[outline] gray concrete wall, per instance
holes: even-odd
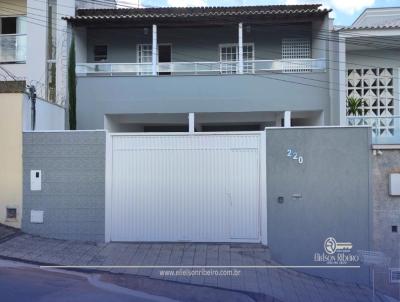
[[[27,132],[23,134],[23,207],[22,230],[28,233],[48,237],[62,239],[94,241],[104,241],[105,223],[105,142],[106,136],[104,131],[79,132]],[[30,191],[30,170],[42,170],[42,191]],[[30,222],[30,216],[31,210],[39,210],[44,211],[44,224],[35,224]]]
[[[274,259],[286,265],[322,265],[326,263],[313,261],[315,253],[323,254],[324,250],[324,241],[329,237],[333,237],[339,242],[349,242],[353,244],[352,254],[357,256],[357,250],[370,250],[370,244],[370,130],[365,128],[277,128],[267,130],[266,136],[267,148],[268,243]],[[360,269],[303,269],[308,273],[339,280],[365,283],[369,280],[368,269],[364,267]],[[302,165],[287,156],[287,149],[294,150],[305,159]],[[280,196],[284,198],[283,204],[277,201]],[[349,263],[346,265],[357,265],[358,263]]]
[[[316,73],[290,74],[277,74],[261,76],[253,75],[195,76],[135,77],[114,76],[110,77],[78,77],[77,92],[77,129],[104,129],[104,114],[154,113],[221,112],[248,112],[267,111],[276,112],[288,110],[305,111],[323,111],[326,118],[325,124],[329,124],[329,114],[330,106],[328,73]]]
[[[204,61],[219,61],[219,45],[226,43],[238,43],[238,25],[228,25],[220,27],[198,28],[193,27],[181,28],[158,28],[158,44],[171,44],[172,57],[172,61],[179,62]],[[312,40],[312,23],[303,24],[274,26],[270,25],[251,25],[249,29],[245,24],[243,36],[244,43],[255,43],[255,59],[259,60],[282,59],[282,38],[295,38],[306,37],[310,39],[315,47],[312,52],[314,58],[324,58],[326,49],[325,43],[319,43],[322,39],[316,39]],[[137,44],[152,44],[152,29],[148,28],[147,35],[143,28],[118,28],[117,30],[112,28],[89,28],[87,31],[87,62],[94,62],[94,45],[108,45],[108,58],[107,62],[114,63],[120,63],[137,62]],[[315,26],[315,30],[319,31],[321,27],[319,20]]]
[[[392,173],[400,173],[400,149],[395,150],[381,150],[382,153],[376,151],[372,158],[373,186],[373,246],[374,250],[381,251],[391,258],[390,267],[396,268],[400,268],[400,196],[389,196],[389,175]],[[389,283],[389,273],[387,269],[378,268],[376,272],[377,288],[380,290],[400,299],[400,284]],[[392,226],[397,226],[398,232],[392,232]]]

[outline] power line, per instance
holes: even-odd
[[[323,35],[319,34],[313,35],[314,38],[322,40],[327,41],[339,42],[339,39],[332,39],[331,37],[332,32],[328,30],[329,34],[329,38],[318,38],[318,36],[320,36],[324,37]],[[256,31],[272,32],[270,31],[273,29],[265,28],[267,29],[262,29],[255,26],[254,27]],[[392,60],[385,57],[373,56],[363,54],[365,55],[360,55],[367,57],[378,58],[386,60]],[[367,45],[363,43],[348,42],[347,40],[347,44],[363,45]],[[46,20],[31,18],[31,19],[47,23],[47,18]],[[328,48],[326,51],[342,53],[340,51],[336,51]],[[34,14],[34,15],[46,18],[46,17],[42,15]],[[97,2],[100,0],[93,0],[89,3]],[[368,41],[368,45],[370,46],[372,41]],[[290,24],[288,25],[280,25],[281,27],[284,26],[291,26]],[[43,2],[43,0],[34,0],[37,1]],[[394,46],[399,47],[399,43]],[[58,15],[66,16],[67,15],[61,14]],[[56,27],[56,23],[55,25],[52,25],[52,27]],[[397,59],[393,59],[393,61],[398,61]],[[40,24],[32,23],[33,24],[39,25]],[[313,49],[319,49],[314,47],[313,47]],[[0,3],[5,3],[1,1],[0,1]],[[64,30],[60,30],[64,32],[66,31]],[[309,32],[310,31],[305,32],[308,34]],[[381,46],[382,44],[383,43],[378,44]],[[325,31],[321,29],[320,31]],[[42,26],[46,26],[48,25],[44,25]],[[390,45],[393,46],[393,44]],[[80,0],[83,1],[85,0]],[[374,66],[369,66],[372,67]]]
[[[325,88],[327,87],[323,87],[314,85],[307,85],[310,86],[320,88],[326,89]],[[290,81],[288,82],[300,84],[301,85],[305,85],[305,83],[300,83],[292,81]],[[310,81],[317,80],[315,79],[303,78]],[[298,78],[300,77],[296,75],[289,75],[291,76],[294,77],[298,77]],[[329,81],[322,81],[320,82],[331,83],[330,81]],[[280,80],[284,81],[281,79],[272,78],[272,79],[276,80]],[[260,76],[267,77],[262,75],[257,74],[254,75],[259,76]],[[284,74],[286,75],[290,76],[288,75],[288,74]],[[38,1],[40,0],[35,0]],[[46,27],[48,26],[43,26]],[[40,21],[42,21],[41,19]],[[38,23],[37,25],[39,25]],[[65,32],[64,30],[63,32]],[[269,76],[268,78],[270,78]],[[329,90],[331,90],[330,88]]]

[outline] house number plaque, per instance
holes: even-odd
[[[297,161],[299,164],[303,164],[304,161],[303,156],[299,155],[297,151],[290,149],[288,149],[287,152],[287,156],[292,159]]]

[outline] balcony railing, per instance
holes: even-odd
[[[27,43],[27,36],[24,34],[9,34],[5,35],[0,35],[0,63],[26,63]]]
[[[326,67],[326,59],[285,59],[283,60],[252,60],[243,62],[243,74],[254,73],[264,73],[268,72],[287,73],[297,73],[321,71],[325,71]],[[157,74],[165,75],[167,74],[178,75],[192,75],[227,74],[235,74],[239,73],[239,61],[234,61],[230,62],[225,61],[221,62],[179,62],[157,63]],[[144,76],[152,75],[152,63],[78,63],[76,67],[76,73],[81,76],[90,75],[121,75]]]
[[[372,117],[368,117],[348,116],[347,121],[348,125],[353,126],[370,126],[372,129],[372,144],[400,144],[400,116],[390,116]]]

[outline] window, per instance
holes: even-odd
[[[17,17],[4,17],[6,18],[1,18],[1,34],[16,34],[17,32]]]
[[[58,16],[57,15],[57,0],[49,0],[48,2],[47,23],[48,23],[47,28],[48,29],[47,34],[47,49],[48,47],[47,53],[48,51],[47,58],[48,60],[52,60],[56,59],[57,37],[57,26],[56,21]]]
[[[150,44],[138,44],[137,47],[137,62],[140,63],[151,63],[152,61],[152,45]],[[152,69],[151,65],[145,64],[147,65],[140,66],[140,70],[139,75],[151,75],[152,73]]]
[[[220,47],[220,61],[222,62],[221,67],[221,74],[233,74],[238,72],[239,48],[238,44],[222,44]],[[254,60],[254,43],[243,43],[243,73],[254,73],[254,62],[248,62]]]
[[[106,45],[96,45],[94,48],[94,61],[97,62],[104,62],[107,60],[107,56],[108,50]]]
[[[150,44],[139,44],[137,48],[137,62],[140,63],[151,63],[152,61],[152,45]]]
[[[47,65],[48,68],[47,73],[47,97],[48,101],[55,102],[56,102],[56,62],[53,60],[48,60]]]
[[[47,61],[46,84],[46,88],[47,100],[52,102],[56,102],[56,66],[57,39],[57,26],[55,21],[57,20],[57,0],[48,0],[47,22],[48,26],[47,27]]]
[[[6,219],[14,220],[17,219],[17,209],[15,208],[7,208],[6,213]]]
[[[15,17],[0,17],[0,34],[5,34],[3,35],[11,34],[9,35],[16,34],[25,34],[26,32],[26,17],[24,16],[19,16]]]
[[[283,63],[282,70],[285,72],[306,72],[311,71],[311,62],[302,60],[300,59],[307,59],[311,58],[311,43],[309,39],[305,38],[291,38],[287,39],[282,39],[282,55]]]

